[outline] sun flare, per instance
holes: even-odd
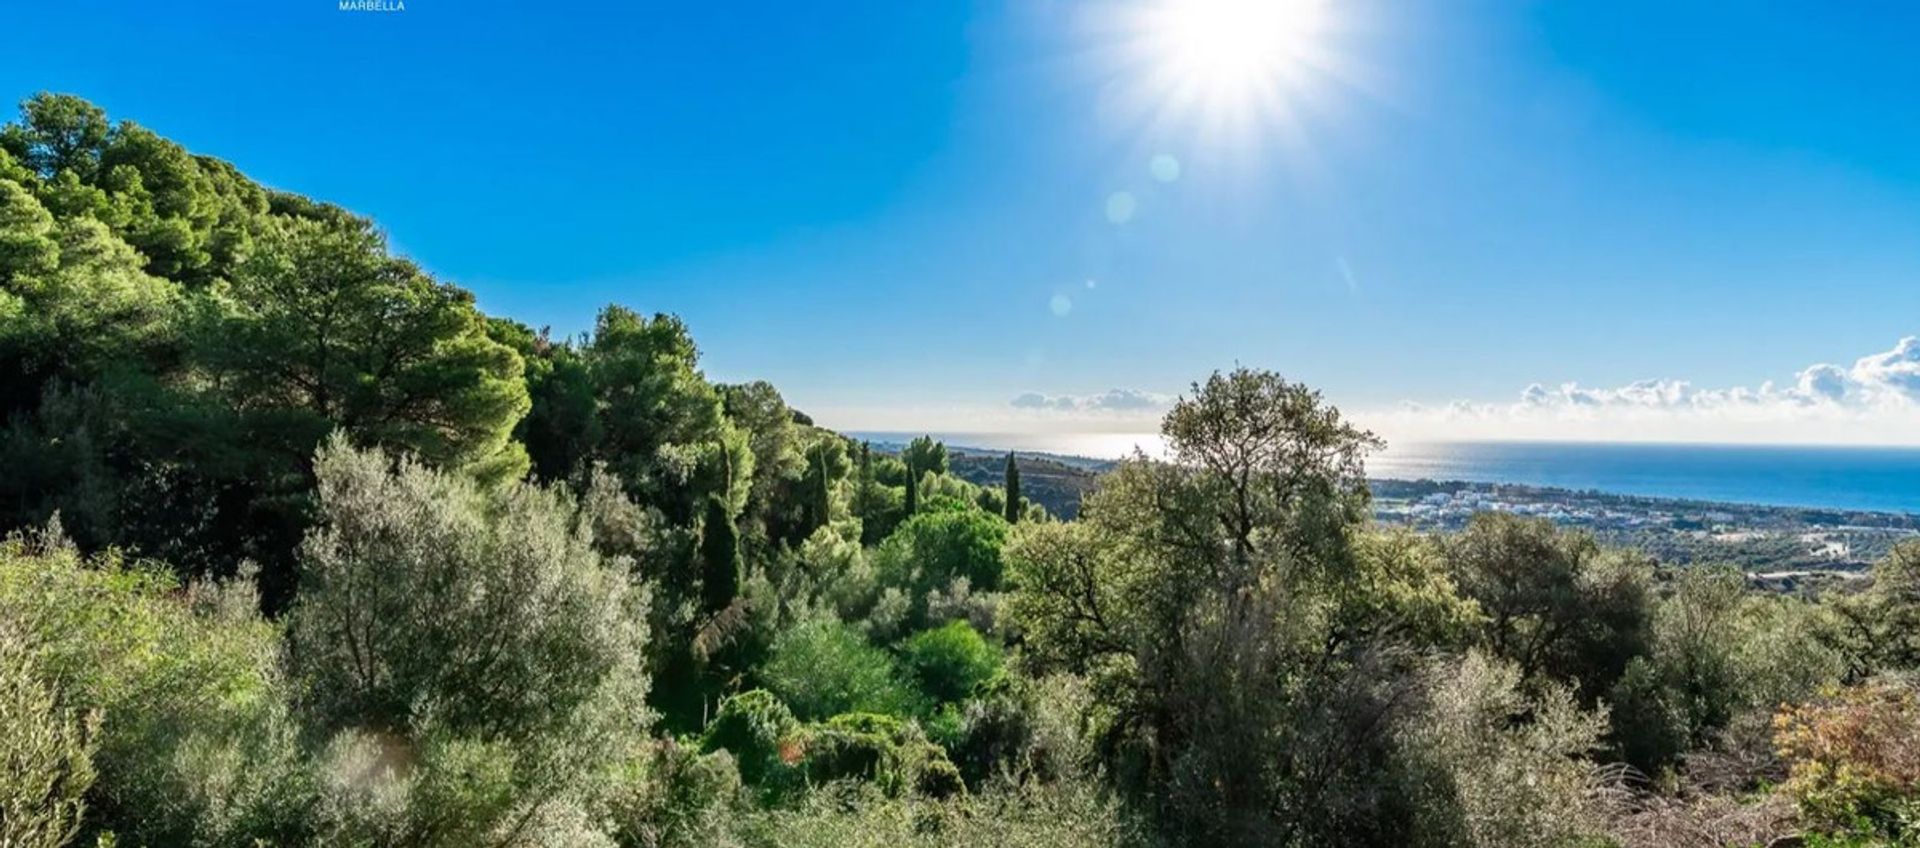
[[[1323,23],[1323,3],[1318,0],[1169,0],[1153,13],[1160,59],[1179,82],[1215,94],[1243,93],[1280,84],[1310,58],[1315,38]]]
[[[1174,121],[1199,127],[1209,136],[1225,140],[1257,141],[1276,132],[1297,137],[1299,112],[1321,78],[1343,78],[1347,71],[1334,46],[1338,7],[1330,0],[1146,0],[1130,7],[1118,22],[1125,33],[1128,74],[1137,105],[1151,112],[1154,122]]]

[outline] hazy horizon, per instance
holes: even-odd
[[[1155,456],[1165,449],[1157,430],[1121,431],[1059,431],[961,431],[940,429],[870,430],[855,428],[835,429],[853,439],[899,445],[919,436],[929,436],[953,448],[1057,455],[1065,457],[1106,460],[1130,453],[1135,445]],[[1449,446],[1500,446],[1662,448],[1723,448],[1858,452],[1873,451],[1920,452],[1920,443],[1785,442],[1755,441],[1701,441],[1642,439],[1478,438],[1406,438],[1386,440],[1386,447],[1369,455],[1373,458],[1405,450]]]

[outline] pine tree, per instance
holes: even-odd
[[[1014,453],[1008,453],[1005,470],[1005,495],[1004,516],[1009,523],[1018,523],[1022,512],[1022,499],[1019,472]]]
[[[743,565],[738,532],[726,499],[717,493],[709,495],[703,524],[700,547],[703,570],[702,579],[702,594],[704,605],[708,612],[718,612],[729,606],[738,594],[743,580]]]

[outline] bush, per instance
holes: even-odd
[[[314,844],[356,846],[408,845],[453,848],[471,845],[585,848],[613,848],[596,811],[598,801],[578,792],[548,792],[530,800],[528,789],[529,756],[507,741],[474,739],[426,728],[410,739],[356,729],[336,735],[324,754]],[[545,787],[559,783],[549,776]]]
[[[944,797],[966,791],[959,773],[939,746],[928,741],[918,727],[893,717],[868,713],[843,714],[808,729],[804,744],[805,767],[808,778],[816,784],[847,780],[868,780],[890,796],[909,794]]]
[[[1018,782],[1033,780],[1051,782],[1081,776],[1091,762],[1094,753],[1081,731],[1080,717],[1089,706],[1090,696],[1085,681],[1065,674],[1038,679],[1001,674],[963,703],[947,705],[927,723],[927,733],[946,750],[970,785],[977,786],[997,778]]]
[[[731,754],[723,750],[705,754],[669,739],[656,742],[645,757],[630,770],[611,797],[610,810],[616,843],[627,848],[710,848],[731,843],[729,825],[734,819],[742,782]]]
[[[1870,573],[1872,582],[1865,591],[1841,597],[1829,606],[1836,618],[1835,625],[1827,635],[1827,640],[1845,659],[1851,679],[1861,679],[1873,674],[1920,669],[1920,541],[1907,541],[1895,546],[1885,558],[1875,563]]]
[[[1803,699],[1840,675],[1838,656],[1814,639],[1813,607],[1800,599],[1767,597],[1748,592],[1744,575],[1732,568],[1695,566],[1675,579],[1672,593],[1655,608],[1650,652],[1634,658],[1611,692],[1615,749],[1628,763],[1650,774],[1676,764],[1683,754],[1727,741],[1728,731],[1739,722],[1759,728],[1780,704]]]
[[[1140,828],[1117,804],[1088,785],[1075,783],[1044,786],[1008,787],[980,795],[958,796],[944,800],[915,797],[890,798],[875,788],[848,784],[814,794],[794,807],[769,810],[746,817],[740,824],[741,844],[760,848],[943,848],[947,846],[995,846],[999,848],[1116,848],[1149,844]]]
[[[129,567],[109,553],[87,562],[52,529],[31,539],[16,536],[0,543],[0,620],[12,622],[33,646],[34,661],[70,706],[102,714],[93,766],[99,773],[89,796],[88,829],[113,831],[128,844],[250,845],[256,840],[291,842],[302,838],[311,790],[286,707],[275,628],[257,617],[257,596],[241,581],[220,585],[196,584],[181,590],[165,572]]]
[[[1888,839],[1920,841],[1920,691],[1907,684],[1880,682],[1828,692],[1824,698],[1782,711],[1775,719],[1776,743],[1791,772],[1784,788],[1811,820],[1827,827],[1861,829]]]
[[[81,825],[83,796],[95,778],[91,759],[98,716],[62,707],[55,691],[40,678],[38,663],[22,637],[8,628],[0,627],[0,844],[12,848],[60,848],[75,836]]]
[[[975,629],[964,621],[955,621],[936,629],[922,632],[908,639],[901,647],[905,663],[919,683],[922,690],[939,703],[957,702],[972,694],[977,687],[993,679],[1000,673],[1002,662],[999,650],[985,641]]]
[[[1458,663],[1436,668],[1428,687],[1429,704],[1399,733],[1398,745],[1406,762],[1408,800],[1414,805],[1416,828],[1412,845],[1558,848],[1590,838],[1600,829],[1599,812],[1593,804],[1599,776],[1589,759],[1606,725],[1606,715],[1580,711],[1570,690],[1552,685],[1538,699],[1524,696],[1518,668],[1474,652]]]
[[[771,693],[764,690],[753,690],[726,698],[702,737],[701,752],[708,753],[723,750],[730,752],[737,764],[740,779],[751,785],[773,784],[782,786],[797,757],[793,751],[800,725],[789,710]]]
[[[832,618],[816,618],[799,625],[776,638],[769,661],[758,671],[762,683],[802,719],[817,720],[848,712],[868,712],[905,716],[923,711],[923,700],[904,682],[896,661],[886,651],[867,642],[858,632]]]

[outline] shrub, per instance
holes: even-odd
[[[868,712],[908,716],[922,711],[923,702],[904,681],[895,660],[886,651],[867,642],[858,632],[834,619],[816,618],[795,627],[777,637],[769,660],[758,672],[763,683],[801,719],[816,720],[847,712]]]
[[[1775,719],[1775,741],[1790,770],[1786,790],[1812,821],[1834,828],[1862,828],[1891,839],[1920,839],[1920,694],[1910,685],[1881,682],[1831,691],[1823,698],[1784,710]]]
[[[1091,701],[1085,680],[1068,675],[1056,675],[1035,680],[1024,676],[1002,675],[981,687],[976,695],[962,703],[947,705],[927,723],[927,734],[946,749],[970,785],[980,785],[992,779],[1055,781],[1079,776],[1092,761],[1093,752],[1082,731],[1080,718]]]
[[[809,728],[804,743],[806,776],[816,784],[853,779],[870,781],[888,795],[915,794],[941,798],[966,791],[961,776],[940,747],[928,741],[918,727],[890,716],[850,712]]]
[[[53,530],[32,538],[14,537],[0,543],[0,620],[13,622],[33,647],[34,661],[70,705],[102,714],[93,766],[99,772],[89,797],[89,829],[113,831],[128,844],[250,845],[256,840],[292,842],[302,837],[310,794],[278,667],[279,647],[275,629],[257,616],[257,599],[245,580],[219,585],[195,584],[182,591],[164,571],[129,567],[109,553],[87,562]]]
[[[929,622],[964,621],[983,634],[1001,633],[1000,611],[1006,597],[1005,592],[975,592],[967,577],[956,577],[943,589],[930,590],[926,598],[926,617]]]
[[[667,738],[652,745],[646,756],[631,767],[610,799],[610,817],[613,821],[615,842],[627,848],[710,848],[731,843],[729,825],[734,819],[742,782],[732,755],[724,750],[704,754]]]
[[[1920,668],[1920,541],[1907,541],[1895,546],[1871,571],[1872,582],[1865,591],[1843,596],[1829,606],[1837,621],[1827,635],[1827,640],[1845,659],[1850,679],[1861,679],[1873,674]]]
[[[72,839],[80,828],[84,806],[83,796],[95,778],[91,759],[98,715],[61,707],[55,691],[40,678],[38,663],[22,637],[8,628],[0,627],[0,844],[12,848],[59,848]]]
[[[1000,673],[1002,663],[999,650],[985,641],[975,629],[964,621],[954,621],[942,627],[917,634],[901,645],[905,663],[925,692],[939,703],[957,702],[971,694],[978,686],[991,680]]]
[[[1538,699],[1524,695],[1518,668],[1475,652],[1459,662],[1436,668],[1429,682],[1428,705],[1399,732],[1398,744],[1406,763],[1408,800],[1415,805],[1416,831],[1412,844],[1499,848],[1554,847],[1575,844],[1598,833],[1600,822],[1593,801],[1599,778],[1589,759],[1606,725],[1606,715],[1580,711],[1569,689],[1550,685]]]
[[[355,846],[407,845],[439,848],[478,845],[527,847],[612,848],[611,840],[588,812],[588,799],[581,793],[547,793],[530,803],[527,788],[528,755],[506,741],[475,739],[427,729],[410,738],[357,730],[344,732],[333,739],[322,759],[322,787],[316,816],[317,844]]]
[[[1729,741],[1729,730],[1737,725],[1759,728],[1781,703],[1802,700],[1839,676],[1839,658],[1813,638],[1813,607],[1800,599],[1759,596],[1748,591],[1744,575],[1728,567],[1693,566],[1675,580],[1672,592],[1655,610],[1650,651],[1633,659],[1610,693],[1615,747],[1626,762],[1650,774],[1677,763],[1684,753]]]
[[[789,710],[771,693],[764,690],[753,690],[729,697],[723,701],[714,719],[706,729],[701,741],[701,752],[709,753],[725,749],[736,761],[740,779],[755,786],[765,783],[783,784],[797,757],[791,751],[801,726]]]
[[[1152,844],[1143,838],[1143,830],[1116,803],[1087,784],[1076,783],[1002,788],[989,793],[940,799],[910,796],[890,798],[874,787],[846,784],[816,793],[795,806],[764,811],[746,817],[740,824],[741,843],[756,848],[933,848],[961,845],[1006,848],[1109,848]]]

